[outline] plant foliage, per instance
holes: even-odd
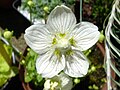
[[[111,86],[111,80],[119,86],[120,86],[120,82],[117,81],[119,80],[116,81],[114,76],[112,75],[111,74],[112,70],[111,72],[110,66],[111,67],[113,71],[116,75],[117,78],[117,76],[120,77],[120,71],[119,67],[120,68],[119,64],[120,64],[119,60],[120,58],[120,46],[119,48],[120,44],[120,18],[119,20],[120,16],[120,2],[119,0],[115,0],[113,5],[111,13],[109,18],[108,23],[105,30],[106,30],[105,33],[106,39],[105,43],[106,51],[106,59],[105,57],[106,63],[106,69],[107,73],[108,85],[109,86],[113,87],[114,89],[114,86]],[[108,90],[111,88],[109,87],[108,89]]]

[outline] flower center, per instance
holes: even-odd
[[[71,51],[71,46],[74,46],[75,44],[75,40],[73,38],[69,39],[68,38],[66,35],[67,34],[63,34],[59,33],[61,34],[56,34],[54,39],[53,39],[52,43],[55,47],[55,54],[59,56],[62,54],[66,55],[67,53],[67,55],[70,54],[71,54],[72,50]]]
[[[62,38],[58,40],[57,47],[59,49],[62,51],[63,51],[67,50],[70,46],[70,44],[68,40],[64,38]]]
[[[59,83],[57,82],[51,82],[50,85],[51,85],[50,89],[53,90],[55,90],[58,86]]]

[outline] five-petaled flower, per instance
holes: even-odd
[[[53,9],[48,17],[46,24],[39,24],[33,25],[26,29],[24,37],[29,47],[30,47],[36,52],[40,55],[36,61],[36,71],[44,77],[46,77],[50,78],[56,75],[60,72],[63,71],[68,75],[72,77],[82,77],[87,74],[87,72],[89,67],[89,63],[87,59],[83,54],[82,51],[84,51],[90,48],[91,47],[98,41],[100,33],[99,32],[97,26],[89,22],[83,22],[76,24],[76,19],[74,14],[71,10],[71,9],[64,5],[60,5],[62,6],[57,6]]]

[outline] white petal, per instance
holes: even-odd
[[[72,77],[82,77],[87,74],[89,66],[89,63],[87,59],[82,53],[81,51],[74,50],[74,51],[73,55],[66,57],[66,66],[64,70],[65,73]]]
[[[42,90],[49,90],[50,88],[50,80],[49,79],[45,81],[44,85],[44,89]]]
[[[55,33],[56,32],[64,33],[66,31],[70,30],[72,30],[70,29],[74,27],[76,23],[76,19],[75,16],[71,10],[71,9],[63,5],[59,6],[56,6],[55,9],[53,9],[48,18],[47,24],[50,31]]]
[[[71,32],[72,35],[76,41],[76,46],[80,48],[82,52],[83,51],[89,49],[91,47],[98,41],[100,34],[98,30],[98,27],[93,24],[89,22],[82,22],[76,26],[73,32]]]
[[[25,30],[25,34],[24,37],[28,46],[30,47],[35,51],[40,54],[44,53],[50,49],[52,41],[52,39],[49,32],[46,28],[45,25],[41,24],[38,25],[38,24],[34,25],[33,25],[28,28]]]
[[[57,56],[52,53],[50,52],[52,51],[48,52],[47,53],[42,55],[37,59],[36,64],[36,68],[38,73],[42,75],[42,77],[50,78],[56,75],[61,71],[64,69],[65,65],[65,59],[63,55],[59,60]]]

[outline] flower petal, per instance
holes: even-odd
[[[98,41],[100,34],[98,30],[98,27],[93,24],[89,22],[82,22],[76,26],[73,32],[71,32],[71,33],[74,38],[76,42],[76,46],[80,48],[82,52],[83,51],[89,49],[91,47]]]
[[[50,50],[51,45],[52,43],[52,39],[48,30],[47,30],[45,25],[41,24],[38,25],[38,24],[34,25],[33,25],[26,29],[24,37],[28,46],[30,47],[35,51],[40,54],[44,53],[49,50]]]
[[[65,73],[72,77],[82,77],[87,74],[88,68],[89,68],[89,64],[87,58],[83,55],[81,51],[75,50],[74,49],[73,55],[66,57],[66,66],[64,70]]]
[[[56,32],[65,33],[65,31],[72,30],[70,29],[74,27],[76,23],[76,19],[75,16],[71,10],[71,9],[63,5],[60,6],[56,6],[55,9],[53,9],[48,18],[47,24],[50,31],[54,33]]]
[[[49,90],[50,88],[50,83],[51,81],[49,79],[45,81],[44,85],[44,89],[42,90]]]
[[[37,59],[36,64],[36,68],[38,73],[42,75],[42,77],[50,78],[56,75],[61,71],[64,69],[65,65],[65,59],[63,55],[60,59],[60,61],[57,56],[50,52],[53,52],[51,51],[47,52],[47,53],[42,55]]]

